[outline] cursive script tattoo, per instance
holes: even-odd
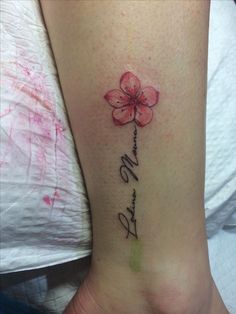
[[[118,213],[118,216],[119,220],[127,232],[126,237],[127,238],[131,235],[138,239],[137,229],[135,216],[136,200],[136,191],[137,190],[133,189],[132,197],[132,201],[131,206],[126,208],[127,213],[128,212],[130,217],[128,219],[127,216],[123,213]]]
[[[129,183],[130,179],[131,178],[132,178],[136,181],[138,181],[138,177],[135,172],[134,168],[138,166],[139,164],[137,151],[138,153],[137,140],[137,128],[135,124],[134,128],[133,137],[132,159],[126,154],[124,154],[121,158],[122,165],[120,167],[120,175],[122,179],[125,183]],[[127,215],[123,213],[118,213],[118,217],[120,222],[124,228],[127,232],[126,237],[127,238],[131,235],[138,239],[136,220],[135,216],[136,200],[136,191],[137,190],[133,189],[131,206],[126,208],[126,211],[130,214],[130,218],[127,218]]]
[[[122,179],[125,183],[129,183],[130,177],[131,177],[137,181],[138,181],[138,178],[136,174],[135,173],[133,168],[137,167],[139,164],[137,154],[137,129],[136,124],[134,128],[133,139],[133,147],[132,152],[133,154],[132,158],[125,154],[120,158],[122,163],[122,164],[120,167],[120,175]]]

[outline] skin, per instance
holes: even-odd
[[[204,178],[205,112],[209,1],[55,1],[43,0],[41,5],[59,73],[61,85],[87,188],[92,211],[93,243],[92,263],[88,277],[67,309],[65,314],[80,313],[114,313],[121,314],[182,313],[223,314],[227,312],[211,276],[204,223]],[[120,156],[132,150],[132,139],[133,125],[115,126],[111,117],[111,108],[104,99],[104,93],[119,86],[119,78],[127,71],[134,72],[145,86],[150,85],[160,89],[160,101],[153,111],[154,115],[151,123],[142,129],[138,127],[138,155],[140,163],[137,172],[140,180],[127,186],[119,177]],[[137,192],[136,215],[139,239],[125,238],[126,233],[117,217],[117,212],[123,212],[130,203],[133,186]]]
[[[130,252],[129,265],[130,269],[134,272],[140,272],[142,268],[142,244],[140,240],[135,240],[137,239],[133,240],[132,240]]]

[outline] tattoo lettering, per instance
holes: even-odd
[[[128,183],[130,179],[129,176],[129,175],[135,179],[137,182],[138,180],[138,178],[133,169],[133,168],[138,166],[139,165],[138,161],[137,152],[137,128],[135,124],[135,127],[133,137],[133,148],[132,152],[133,154],[132,158],[130,157],[126,154],[124,154],[121,158],[122,165],[120,167],[120,175],[122,179],[125,183]]]
[[[126,209],[129,213],[131,215],[130,220],[133,224],[133,231],[131,231],[129,219],[127,217],[124,213],[118,213],[118,216],[119,220],[127,232],[126,237],[127,239],[130,234],[136,238],[138,238],[136,224],[135,214],[136,196],[136,191],[137,190],[133,189],[132,200],[132,202],[131,206],[126,208]]]
[[[137,134],[138,136],[137,127],[144,127],[152,121],[153,115],[152,107],[158,103],[159,99],[159,92],[152,86],[141,87],[141,83],[138,77],[130,72],[125,72],[120,79],[120,89],[113,89],[107,92],[104,96],[105,100],[113,107],[112,116],[113,121],[116,126],[122,126],[133,122],[134,124],[133,140],[132,155],[125,154],[120,157],[121,163],[119,170],[120,176],[123,182],[127,184],[133,179],[135,181],[140,181],[136,173],[136,169],[139,165],[138,155]],[[131,235],[136,238],[138,238],[135,214],[136,208],[136,200],[137,196],[135,187],[133,189],[132,198],[132,202],[131,206],[126,208],[126,214],[122,213],[118,213],[118,218],[121,224],[127,232],[126,237],[127,238]],[[130,217],[127,219],[127,211]]]

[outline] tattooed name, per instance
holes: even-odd
[[[129,183],[130,177],[131,177],[137,181],[138,181],[138,178],[134,170],[134,168],[138,166],[139,165],[138,161],[137,152],[137,131],[136,124],[134,129],[133,136],[133,148],[132,152],[133,154],[132,158],[125,154],[120,158],[122,163],[119,170],[120,170],[120,175],[122,179],[125,183]]]
[[[126,237],[127,238],[131,235],[138,239],[137,231],[135,215],[136,199],[136,191],[137,190],[133,189],[132,197],[132,201],[131,206],[126,208],[127,214],[130,217],[126,218],[128,217],[123,213],[118,213],[118,216],[119,220],[127,232]]]

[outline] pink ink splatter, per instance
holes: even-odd
[[[51,205],[52,203],[52,202],[51,198],[47,195],[43,197],[43,201],[48,205]]]
[[[53,204],[54,204],[55,200],[59,199],[60,197],[60,195],[56,190],[53,195],[53,197],[48,196],[50,195],[45,195],[43,198],[44,203],[50,206]]]
[[[12,167],[9,162],[12,158],[13,154],[19,157],[14,159],[16,167],[18,165],[17,160],[21,159],[21,168],[24,167],[25,175],[29,180],[38,178],[37,184],[33,188],[37,189],[38,184],[43,184],[47,174],[54,171],[55,175],[55,191],[59,185],[58,173],[60,160],[64,155],[60,153],[65,151],[66,143],[65,134],[66,128],[63,123],[58,117],[56,105],[57,101],[54,94],[54,91],[48,80],[48,73],[45,73],[44,66],[40,61],[27,59],[27,53],[22,52],[15,61],[11,60],[6,61],[2,70],[4,78],[2,81],[5,95],[11,95],[2,105],[3,110],[0,113],[0,119],[4,119],[2,125],[5,133],[6,139],[0,151],[0,167]],[[47,193],[43,198],[43,202],[48,205],[53,206],[55,200],[60,198],[60,194],[56,191],[52,197]],[[17,103],[8,104],[12,100],[17,99]]]

